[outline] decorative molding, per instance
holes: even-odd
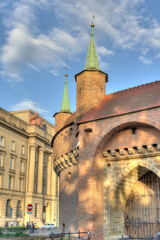
[[[62,172],[64,169],[68,169],[67,168],[72,166],[73,165],[77,165],[78,161],[79,154],[79,150],[77,147],[76,149],[69,152],[55,159],[53,166],[56,173],[59,175],[61,171]]]
[[[160,144],[152,144],[154,145],[149,145],[133,147],[120,149],[112,150],[108,150],[104,152],[103,153],[103,157],[107,160],[111,161],[125,159],[133,159],[138,157],[139,158],[149,157],[156,156],[160,155]]]

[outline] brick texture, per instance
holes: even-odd
[[[126,234],[124,222],[124,217],[125,207],[128,195],[140,177],[148,171],[151,171],[160,177],[160,153],[159,149],[160,139],[160,107],[155,106],[144,109],[140,109],[136,112],[127,112],[122,115],[116,115],[103,118],[82,121],[77,124],[75,120],[76,118],[95,106],[100,102],[105,93],[105,74],[97,71],[90,72],[84,71],[77,76],[77,106],[76,113],[65,121],[71,124],[58,134],[55,138],[53,148],[55,152],[55,158],[75,149],[78,143],[79,149],[78,165],[69,167],[60,173],[60,229],[65,222],[67,230],[77,230],[86,231],[90,230],[92,233],[92,239],[99,240],[112,238],[117,240],[122,234]],[[135,147],[140,153],[135,154],[133,158],[124,156],[126,151],[130,151],[128,155],[134,152]],[[115,150],[123,154],[115,160],[114,155]],[[67,182],[67,175],[69,171],[73,177],[71,182]],[[72,134],[65,136],[65,131],[69,132],[70,127],[73,129]],[[105,157],[103,153],[109,151],[110,157]],[[145,151],[156,151],[145,156]],[[71,217],[67,216],[71,211]],[[107,112],[107,108],[102,111]]]

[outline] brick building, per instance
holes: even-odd
[[[92,33],[85,68],[84,70],[75,76],[77,87],[76,111],[72,114],[69,106],[67,84],[67,75],[66,78],[65,87],[61,111],[55,114],[56,129],[56,133],[52,140],[53,150],[54,168],[60,180],[60,220],[60,228],[65,225],[66,231],[91,230],[93,239],[117,239],[122,235],[130,235],[134,237],[148,237],[160,231],[160,216],[159,212],[160,196],[160,183],[159,179],[160,175],[160,81],[150,83],[110,94],[105,95],[105,85],[108,80],[108,75],[99,69],[98,61],[94,42],[93,25],[92,26]]]
[[[53,125],[30,110],[26,110],[10,112],[0,108],[0,227],[4,227],[7,223],[8,226],[24,226],[29,220],[29,214],[27,214],[27,206],[30,202],[33,206],[32,214],[30,214],[30,221],[34,221],[38,227],[42,227],[42,222],[58,224],[58,180],[53,168],[51,140],[54,133],[54,127]]]

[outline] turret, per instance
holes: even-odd
[[[108,75],[100,70],[94,40],[94,31],[93,33],[94,24],[91,24],[92,31],[91,33],[91,37],[88,52],[86,62],[84,70],[75,76],[75,77],[77,84],[77,92],[76,97],[77,95],[76,103],[76,107],[77,115],[82,115],[90,109],[94,107],[101,102],[102,99],[105,94],[105,84],[108,80]]]
[[[70,109],[69,98],[68,93],[67,80],[67,76],[69,75],[65,74],[65,84],[63,96],[62,103],[60,111],[54,114],[55,120],[55,132],[59,131],[64,125],[68,117],[72,114]]]

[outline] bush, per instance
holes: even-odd
[[[2,237],[3,236],[3,232],[0,228],[0,237]]]
[[[17,232],[22,231],[22,232],[26,230],[26,228],[22,226],[17,226],[13,227],[9,227],[6,229],[10,232]]]

